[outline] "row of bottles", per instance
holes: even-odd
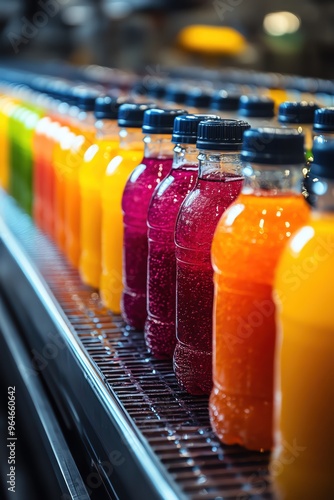
[[[53,240],[80,274],[84,283],[99,290],[104,305],[114,313],[121,314],[129,326],[144,331],[147,346],[154,357],[173,359],[174,372],[181,386],[191,394],[211,394],[209,406],[212,428],[224,444],[239,444],[260,452],[274,448],[271,471],[281,499],[326,498],[333,490],[330,484],[332,407],[330,402],[332,342],[330,336],[334,329],[334,318],[329,306],[333,268],[334,219],[333,214],[334,108],[320,108],[314,103],[283,102],[279,105],[277,119],[274,114],[274,101],[266,96],[234,98],[240,113],[221,118],[208,109],[190,109],[157,108],[154,103],[100,95],[95,89],[55,81],[43,95],[23,86],[6,85],[0,100],[2,105],[0,114],[1,182],[29,214],[32,210],[37,225]],[[300,458],[275,475],[275,463],[284,463],[285,443],[293,444],[295,439],[305,450]],[[198,98],[190,103],[209,109],[209,101]],[[305,194],[315,207],[312,215],[302,193],[303,182]],[[317,406],[321,415],[321,434],[317,424]],[[304,477],[311,470],[316,471],[306,482]],[[261,124],[265,128],[249,128]]]

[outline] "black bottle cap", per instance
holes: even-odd
[[[213,95],[211,101],[210,108],[215,110],[224,111],[237,111],[239,107],[239,103],[241,95],[237,93],[229,92],[225,90],[221,90]]]
[[[256,96],[248,96],[244,95],[240,97],[238,111],[240,116],[245,117],[273,118],[274,114],[274,100],[268,97]]]
[[[118,112],[121,105],[125,104],[124,100],[108,96],[101,96],[96,99],[95,103],[94,112],[95,117],[99,120],[108,119],[112,120],[112,119],[116,120],[118,117]],[[128,103],[130,101],[126,101]]]
[[[198,125],[201,121],[208,120],[218,120],[221,118],[215,115],[197,114],[188,114],[190,115],[177,116],[174,121],[174,124],[172,138],[172,142],[178,144],[182,143],[187,144],[196,144],[197,138]]]
[[[205,91],[199,88],[195,88],[190,90],[189,90],[185,103],[188,107],[189,106],[206,109],[204,108],[209,108],[211,101],[212,95],[209,91]]]
[[[334,107],[328,107],[326,108],[321,108],[316,110],[314,114],[314,121],[313,130],[316,132],[334,132]]]
[[[95,90],[79,86],[72,89],[72,93],[74,100],[75,104],[79,107],[80,110],[85,111],[94,111],[96,99],[100,96],[100,93]]]
[[[145,111],[144,116],[142,128],[142,132],[146,134],[168,134],[173,132],[174,121],[176,116],[188,114],[186,110],[180,109],[165,110],[156,108],[154,109],[149,109]]]
[[[154,103],[143,103],[139,104],[131,103],[125,103],[120,106],[118,112],[118,125],[121,127],[138,128],[142,127],[144,115],[145,111],[156,106]]]
[[[188,91],[184,86],[176,85],[168,85],[166,89],[165,100],[168,103],[175,103],[184,104],[186,100],[188,95]]]
[[[284,165],[293,164],[305,164],[304,149],[304,135],[294,129],[286,128],[265,128],[256,128],[248,130],[244,135],[241,153],[241,157],[243,161],[264,164]]]
[[[334,179],[334,139],[329,139],[319,136],[314,139],[312,151],[313,153],[313,161],[310,168],[310,174],[314,177],[321,177],[323,178]]]
[[[142,82],[145,89],[146,87],[146,93],[149,97],[154,98],[160,99],[164,97],[166,93],[166,86],[164,83],[157,81],[150,81],[146,82]]]
[[[142,96],[147,95],[147,88],[144,83],[140,82],[138,82],[134,84],[131,90],[131,91],[133,95]]]
[[[247,122],[240,120],[226,120],[220,119],[218,120],[209,120],[200,122],[198,126],[198,134],[196,146],[198,149],[205,150],[222,150],[220,151],[228,150],[232,151],[241,149],[244,132],[250,128],[250,126]]]
[[[288,101],[280,104],[278,112],[278,122],[286,124],[312,124],[314,120],[314,113],[319,107],[316,103],[303,101],[299,102],[288,102]]]
[[[76,100],[73,95],[72,87],[66,82],[61,80],[55,80],[50,82],[48,90],[49,92],[54,98],[66,103],[70,105],[74,105],[76,104]]]

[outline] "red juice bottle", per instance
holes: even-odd
[[[214,232],[222,214],[240,193],[243,181],[239,151],[241,147],[243,132],[249,128],[248,122],[236,120],[213,120],[200,123],[198,130],[197,147],[200,151],[199,157],[199,174],[195,187],[188,195],[181,206],[177,219],[175,232],[176,254],[176,329],[177,341],[174,353],[174,371],[181,386],[191,394],[209,394],[212,386],[212,321],[214,288],[213,283],[213,273],[210,254]]]
[[[181,114],[186,114],[185,110],[172,110],[150,109],[145,112],[142,130],[146,135],[144,139],[145,145],[144,158],[142,163],[136,167],[126,184],[123,195],[122,202],[124,232],[123,255],[123,275],[124,285],[121,308],[123,317],[129,325],[139,330],[143,330],[147,314],[146,303],[147,260],[148,252],[147,229],[147,216],[149,204],[155,187],[167,176],[171,169],[173,156],[173,145],[170,141],[175,117]]]
[[[158,358],[172,358],[176,341],[176,329],[175,325],[176,305],[175,297],[176,293],[176,265],[174,236],[176,219],[181,203],[194,186],[197,179],[198,169],[198,152],[196,148],[197,128],[200,121],[207,119],[216,119],[220,117],[213,115],[186,115],[175,118],[172,140],[176,145],[174,149],[174,158],[171,172],[157,187],[154,192],[150,203],[147,220],[148,230],[148,268],[147,291],[147,311],[148,315],[145,325],[145,338],[147,346],[153,355]]]

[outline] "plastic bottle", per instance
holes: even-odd
[[[165,95],[164,100],[167,106],[178,105],[176,106],[181,106],[185,105],[185,102],[188,96],[189,87],[182,83],[169,83],[166,87]]]
[[[81,218],[80,212],[81,204],[80,196],[79,173],[83,160],[84,154],[95,141],[95,119],[93,113],[98,92],[84,88],[74,89],[74,96],[77,101],[77,105],[80,111],[74,129],[76,136],[70,146],[69,153],[65,159],[66,167],[64,179],[64,220],[65,242],[65,253],[69,261],[73,267],[78,268],[81,250],[80,243],[80,238],[81,230],[80,226]]]
[[[213,235],[220,216],[239,194],[242,186],[243,178],[241,172],[240,151],[243,133],[250,127],[247,122],[232,120],[216,120],[199,123],[198,131],[197,147],[200,151],[199,157],[199,174],[195,187],[188,195],[181,206],[177,219],[175,233],[176,257],[176,330],[177,340],[174,356],[174,370],[179,383],[191,394],[209,394],[212,386],[212,321],[213,299],[213,271],[210,258],[210,252]]]
[[[229,92],[225,90],[220,90],[220,91],[213,93],[210,105],[210,109],[214,112],[220,112],[220,113],[224,119],[236,119],[238,111],[240,98],[242,96],[238,93],[234,92]]]
[[[334,107],[328,107],[326,108],[321,108],[316,110],[314,114],[313,131],[313,138],[320,136],[330,139],[334,139]],[[317,182],[317,178],[309,171],[307,171],[304,182],[305,191],[304,196],[306,196],[307,201],[312,207],[315,206],[315,196],[316,196],[312,187],[313,183]]]
[[[290,238],[280,260],[275,281],[275,297],[278,313],[278,335],[276,356],[274,437],[275,445],[271,460],[270,469],[278,500],[326,500],[334,497],[333,470],[333,457],[334,435],[333,431],[334,411],[333,401],[334,317],[332,287],[334,272],[334,140],[318,136],[314,142],[313,152],[314,162],[310,169],[318,180],[313,186],[317,199],[309,222]]]
[[[117,122],[118,110],[121,103],[117,99],[106,96],[96,98],[94,112],[96,120],[96,136],[95,143],[88,148],[84,155],[84,159],[79,171],[80,195],[80,232],[80,245],[81,251],[79,265],[80,274],[84,283],[95,288],[99,288],[101,273],[101,232],[102,208],[101,191],[106,170],[110,161],[116,154],[119,144],[119,131]]]
[[[189,90],[185,101],[185,105],[189,112],[195,113],[204,112],[208,112],[211,103],[212,97],[212,93],[211,91],[195,87]]]
[[[187,113],[183,110],[170,110],[150,109],[145,112],[142,130],[145,135],[145,151],[143,161],[132,173],[125,187],[122,202],[124,229],[123,267],[124,271],[123,280],[124,288],[122,298],[122,315],[126,322],[131,326],[139,330],[143,330],[147,314],[146,307],[147,262],[148,252],[147,227],[147,216],[150,199],[155,188],[171,171],[173,156],[173,144],[171,138],[175,116]]]
[[[124,188],[130,175],[142,160],[144,152],[144,142],[141,128],[145,111],[154,105],[150,103],[142,104],[124,104],[120,106],[118,113],[119,136],[120,140],[119,148],[115,153],[114,157],[108,164],[103,181],[101,194],[102,204],[102,229],[101,242],[102,272],[100,282],[100,295],[105,306],[117,314],[121,312],[120,301],[123,287],[122,283],[123,219],[121,204]]]
[[[10,138],[10,156],[11,166],[9,179],[10,191],[24,210],[30,215],[32,214],[33,186],[33,139],[35,128],[39,119],[43,115],[43,110],[34,103],[36,94],[23,85],[18,88],[20,102],[11,115],[9,122]]]
[[[6,90],[7,90],[5,85],[2,92],[0,95],[0,185],[4,190],[8,190],[9,186],[9,179],[10,171],[9,173],[10,161],[10,148],[9,125],[9,121],[10,117],[15,110],[18,104],[14,97],[7,95]]]
[[[50,115],[53,101],[49,96],[42,92],[39,96],[38,101],[43,108],[45,113],[38,121],[35,128],[32,141],[33,155],[33,216],[35,224],[43,231],[46,231],[47,227],[46,223],[47,221],[46,217],[45,202],[46,194],[45,192],[46,178],[48,163],[52,161],[52,152],[53,144],[50,138],[50,129],[53,124],[53,121]],[[41,85],[37,85],[40,90],[45,90]]]
[[[316,103],[303,101],[299,102],[291,102],[287,101],[280,104],[277,117],[279,124],[294,128],[305,135],[305,152],[306,160],[309,160],[312,156],[312,130],[315,112],[319,107]]]
[[[242,193],[223,215],[217,227],[213,241],[212,252],[215,289],[214,322],[214,349],[213,374],[214,386],[210,399],[210,416],[213,429],[224,444],[239,444],[254,450],[269,450],[272,445],[273,369],[275,339],[276,335],[275,310],[272,295],[275,269],[280,255],[291,234],[298,229],[309,219],[309,208],[300,192],[301,178],[301,169],[304,159],[304,136],[293,129],[276,129],[264,128],[245,131],[241,155],[244,165],[245,182]]]
[[[252,127],[274,126],[274,118],[275,117],[274,108],[275,105],[274,100],[269,97],[261,96],[252,96],[242,95],[239,101],[238,116],[242,119],[246,119],[250,123]]]
[[[50,197],[51,205],[46,207],[48,212],[51,216],[50,223],[50,229],[53,225],[53,237],[60,250],[65,253],[65,182],[69,171],[68,160],[71,154],[71,147],[75,140],[78,132],[78,126],[77,117],[80,111],[76,99],[74,99],[72,90],[70,86],[63,82],[59,82],[57,89],[57,96],[59,100],[55,114],[61,126],[55,133],[54,137],[55,141],[52,158],[52,167],[48,174],[48,182],[51,189],[53,186],[53,197]]]
[[[147,219],[148,231],[148,266],[147,289],[147,311],[148,315],[145,325],[145,338],[147,346],[153,355],[158,358],[172,358],[176,341],[175,317],[176,313],[176,264],[174,239],[176,218],[182,201],[192,189],[196,181],[198,172],[198,152],[196,148],[197,128],[201,120],[219,118],[213,115],[183,115],[175,118],[172,141],[176,145],[174,149],[174,158],[171,172],[157,187],[154,192],[149,207]]]

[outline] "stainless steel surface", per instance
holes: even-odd
[[[8,268],[19,266],[31,288],[54,325],[61,339],[71,351],[73,359],[63,362],[64,353],[49,361],[45,376],[53,370],[54,376],[50,384],[63,400],[66,392],[68,404],[74,406],[72,413],[83,412],[91,424],[94,419],[91,412],[96,397],[101,406],[101,412],[95,419],[94,426],[105,452],[109,444],[108,437],[116,427],[118,437],[123,436],[124,450],[130,447],[130,455],[126,457],[128,468],[134,460],[136,464],[135,473],[146,480],[155,496],[166,499],[171,498],[256,500],[272,498],[268,481],[268,454],[249,452],[237,446],[222,446],[210,429],[208,414],[208,401],[206,397],[192,397],[180,389],[174,376],[170,362],[154,360],[147,352],[142,333],[131,331],[124,325],[120,317],[114,316],[101,305],[98,294],[83,285],[76,271],[69,266],[50,241],[35,229],[29,217],[23,214],[9,197],[0,192],[3,222],[0,229],[6,255],[11,255],[12,263],[0,266],[0,282],[10,290]],[[27,310],[38,330],[38,324],[47,320],[41,312],[37,321],[38,312],[32,300],[14,287],[9,293],[12,300],[17,295],[20,306]],[[80,369],[82,377],[89,381],[90,391],[83,392],[80,388],[79,370],[76,378],[75,362]],[[72,380],[61,381],[62,371],[72,369]],[[92,432],[85,429],[85,418],[80,418],[84,434]],[[115,469],[117,476],[109,478],[111,483],[123,475]],[[41,351],[44,344],[36,342]],[[102,459],[97,450],[97,462]],[[77,386],[71,389],[75,378]],[[44,343],[48,338],[44,330]],[[57,385],[54,377],[60,377]]]
[[[8,312],[2,304],[1,311],[1,328],[2,338],[9,352],[19,376],[24,383],[25,388],[33,406],[39,426],[39,432],[43,435],[44,441],[44,448],[48,454],[47,459],[52,465],[52,471],[57,477],[62,493],[62,500],[68,499],[75,500],[89,500],[90,496],[85,485],[58,423],[41,382],[39,378],[35,377],[27,377],[27,372],[30,363],[26,348]],[[17,487],[19,491],[15,491],[19,496],[23,494],[22,487],[22,470],[16,465],[18,469],[17,476]],[[16,388],[18,411],[23,402],[23,388],[21,386]],[[18,426],[16,426],[18,433],[18,438],[14,437],[20,455],[22,451],[21,441],[22,429]],[[54,490],[50,494],[50,498],[56,498]],[[13,380],[14,372],[12,367],[11,380]],[[31,418],[31,413],[25,414]],[[47,480],[51,483],[49,474]],[[23,409],[27,412],[26,404]],[[1,343],[3,354],[3,344]],[[42,456],[42,450],[39,450]]]

